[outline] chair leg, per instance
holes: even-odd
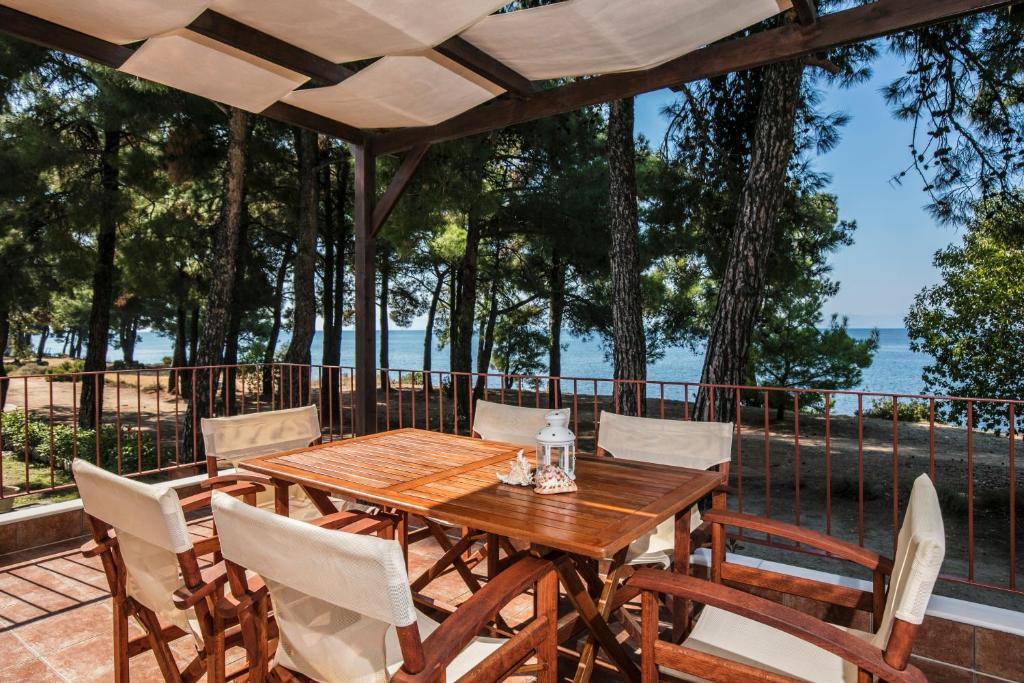
[[[205,644],[205,658],[207,677],[207,683],[225,683],[226,678],[225,649],[224,639],[222,630],[219,633],[208,640]]]
[[[535,594],[535,615],[539,618],[543,618],[547,622],[545,638],[537,649],[537,662],[544,666],[537,674],[537,683],[556,683],[558,677],[558,611],[559,584],[557,574],[551,573],[540,580],[537,584]]]
[[[163,634],[159,621],[155,614],[145,609],[140,609],[138,613],[145,630],[150,647],[156,659],[159,668],[164,678],[167,683],[180,683],[182,678],[173,655]]]
[[[114,654],[114,677],[115,683],[129,683],[128,626],[128,616],[122,601],[115,598],[113,606],[113,632]]]

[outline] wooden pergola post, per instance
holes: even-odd
[[[354,421],[353,430],[357,436],[376,432],[376,326],[375,305],[376,301],[374,211],[376,200],[376,179],[377,159],[370,144],[353,145],[351,147],[354,160],[354,196],[355,247],[354,258],[355,284],[355,356]]]

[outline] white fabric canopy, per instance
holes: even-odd
[[[432,125],[445,120],[493,98],[505,91],[433,51],[417,56],[392,56],[383,58],[337,85],[321,88],[311,88],[293,92],[284,98],[284,102],[360,128],[379,128]]]
[[[464,32],[462,37],[529,79],[538,80],[636,70],[655,66],[699,48],[777,14],[789,5],[788,0],[586,0],[568,0],[562,3],[490,16]]]
[[[147,40],[120,68],[121,71],[252,112],[257,113],[265,109],[308,80],[308,78],[193,32],[181,29]]]
[[[450,0],[440,3],[435,0],[253,0],[213,0],[211,8],[244,23],[334,62],[341,62],[421,51],[438,44],[460,32],[505,4],[505,0]]]
[[[210,0],[132,0],[128,2],[121,0],[3,0],[3,4],[15,9],[111,42],[122,44],[139,41],[161,33],[187,25],[207,8]]]
[[[502,88],[431,49],[457,34],[531,81],[649,68],[699,48],[774,15],[791,6],[788,0],[571,0],[532,9],[494,14],[506,0],[105,0],[0,0],[0,4],[111,42],[123,44],[145,41],[122,66],[121,71],[255,113],[280,101],[362,129],[436,125],[504,93]],[[186,29],[205,10],[214,11],[335,63],[381,58],[335,86],[298,91],[309,78]]]

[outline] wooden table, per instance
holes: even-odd
[[[336,511],[327,494],[352,497],[429,519],[435,519],[502,537],[528,541],[535,553],[564,552],[572,560],[559,562],[561,582],[590,635],[583,649],[575,681],[588,681],[600,645],[630,681],[638,681],[640,672],[610,631],[608,620],[618,605],[615,600],[629,544],[672,516],[676,519],[675,571],[689,571],[689,513],[692,506],[722,483],[720,473],[583,455],[577,459],[577,493],[541,496],[530,489],[499,484],[496,473],[505,473],[521,446],[414,429],[402,429],[250,459],[240,464],[242,468],[266,475],[280,483],[301,485],[324,515]],[[446,541],[444,562],[468,574],[459,556],[467,547]],[[686,620],[685,606],[674,607],[674,622],[680,629]],[[286,487],[280,486],[277,498],[279,512],[287,512]],[[596,571],[594,561],[605,563],[604,578]],[[422,576],[412,584],[420,590],[425,584]],[[573,630],[571,622],[565,632],[567,638]],[[437,574],[428,571],[425,582]]]

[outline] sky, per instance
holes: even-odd
[[[831,175],[832,183],[826,190],[838,196],[841,219],[856,221],[855,243],[835,254],[831,261],[833,277],[841,283],[840,293],[826,304],[823,314],[848,315],[851,327],[903,327],[903,320],[917,293],[924,287],[940,281],[931,261],[935,252],[960,238],[956,229],[936,224],[924,208],[928,198],[910,173],[899,187],[889,181],[909,164],[909,123],[894,119],[881,94],[881,88],[902,72],[901,62],[887,54],[875,62],[873,79],[847,89],[829,89],[821,105],[824,112],[843,111],[851,117],[836,148],[814,160],[817,169]],[[663,137],[668,120],[659,112],[672,100],[673,92],[662,90],[636,98],[636,130],[657,144]]]

